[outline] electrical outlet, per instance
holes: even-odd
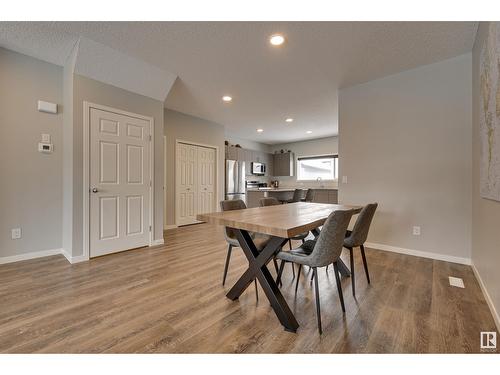
[[[343,184],[347,184],[347,176],[342,176],[342,182]]]
[[[419,226],[413,226],[413,235],[418,236],[421,234],[421,227]]]
[[[461,288],[465,288],[464,284],[463,279],[455,277],[449,276],[449,282],[450,286],[458,287]]]
[[[14,239],[20,239],[21,237],[21,228],[15,228],[11,230],[11,238]]]

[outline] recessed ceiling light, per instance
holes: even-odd
[[[258,129],[257,130],[258,133],[262,133],[264,130],[260,128]]]
[[[269,40],[272,45],[277,46],[281,45],[283,44],[285,40],[284,36],[283,36],[279,34],[274,34],[276,35],[272,35]]]
[[[223,95],[222,100],[225,102],[230,102],[232,101],[232,97],[230,96],[226,96],[228,95],[224,96]]]
[[[288,123],[290,123],[294,121],[294,119],[292,118],[286,118],[285,122],[286,121]]]
[[[312,134],[312,131],[309,130],[305,132],[308,134]]]

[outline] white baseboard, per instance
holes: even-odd
[[[428,252],[416,250],[397,247],[382,244],[366,242],[365,247],[386,251],[427,258],[462,264],[467,265],[471,265],[471,259],[469,258],[459,257],[437,253]]]
[[[26,260],[39,258],[49,256],[57,255],[62,253],[62,249],[51,249],[47,250],[39,251],[10,256],[4,257],[0,257],[0,264],[4,264],[16,262]]]
[[[163,245],[164,243],[164,239],[156,239],[158,240],[153,240],[151,245],[149,246],[154,246]]]
[[[164,227],[164,231],[165,230],[175,229],[179,226],[175,225],[165,225]]]
[[[73,257],[67,251],[63,249],[61,249],[61,254],[65,256],[68,261],[72,264],[80,263],[81,262],[87,261],[90,259],[86,256],[82,255]]]
[[[490,296],[477,269],[473,263],[471,263],[471,266],[474,274],[479,284],[481,289],[489,308],[494,320],[497,330],[500,331],[500,318],[499,314],[496,309]]]

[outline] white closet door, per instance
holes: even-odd
[[[203,213],[211,212],[215,211],[215,161],[216,153],[214,148],[198,147],[198,200],[198,214]]]
[[[150,123],[145,120],[96,109],[92,108],[90,114],[90,256],[93,257],[143,246],[148,245],[150,228],[149,218],[150,180],[149,160],[150,150]]]
[[[196,223],[196,218],[198,202],[197,195],[197,172],[198,156],[197,147],[195,146],[182,143],[178,143],[176,152],[177,154],[176,178],[177,182],[176,205],[177,225],[184,225]]]

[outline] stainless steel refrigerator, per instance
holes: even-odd
[[[232,160],[226,160],[225,189],[225,199],[229,200],[240,199],[246,202],[245,170],[245,162],[238,161]]]

